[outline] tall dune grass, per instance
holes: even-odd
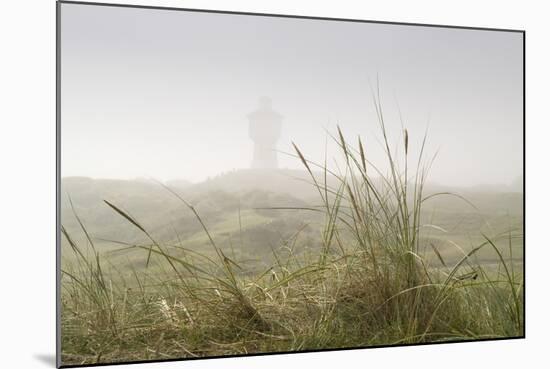
[[[486,240],[467,251],[457,263],[449,265],[436,248],[428,254],[422,237],[423,229],[430,226],[421,217],[422,205],[436,196],[453,196],[445,193],[425,195],[424,188],[432,160],[424,160],[425,139],[420,144],[419,157],[412,159],[408,131],[404,128],[398,157],[389,141],[381,105],[377,99],[376,106],[386,161],[383,170],[373,165],[360,137],[353,144],[346,140],[339,127],[333,138],[345,164],[333,170],[326,163],[314,163],[294,144],[295,156],[309,173],[319,196],[319,205],[293,210],[321,212],[326,218],[321,230],[322,240],[317,253],[295,253],[290,242],[284,253],[274,252],[274,264],[262,272],[252,275],[220,248],[199,213],[179,194],[168,188],[195,217],[208,237],[211,253],[199,253],[183,246],[162,244],[132,216],[116,204],[108,200],[104,203],[150,240],[139,245],[117,240],[123,250],[142,250],[146,265],[156,264],[155,274],[132,269],[131,277],[117,274],[117,266],[111,264],[95,249],[93,238],[74,212],[88,245],[78,245],[63,227],[64,240],[75,257],[62,265],[62,360],[65,365],[138,360],[214,356],[271,352],[512,337],[523,336],[523,277],[512,262],[512,232]],[[492,248],[500,266],[488,269],[476,261],[476,253],[483,248]],[[508,256],[497,243],[503,240],[509,242]],[[437,259],[439,267],[428,261],[429,254]],[[329,178],[336,179],[337,186],[329,187]]]

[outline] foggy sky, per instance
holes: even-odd
[[[284,116],[279,150],[291,152],[290,142],[294,140],[308,158],[324,161],[326,131],[335,132],[336,123],[341,126],[346,136],[353,140],[360,134],[373,161],[380,160],[380,134],[372,101],[371,88],[379,77],[383,108],[393,143],[401,132],[397,105],[409,134],[410,147],[417,148],[429,121],[428,153],[439,152],[430,176],[430,181],[457,186],[494,183],[509,183],[522,174],[522,37],[520,33],[358,23],[158,10],[105,7],[62,3],[61,65],[62,111],[62,176],[86,176],[104,178],[131,178],[149,176],[162,180],[178,178],[199,181],[229,170],[250,167],[253,145],[248,136],[247,114],[256,109],[259,97],[270,96],[274,109]],[[296,159],[279,155],[280,167],[302,168]]]

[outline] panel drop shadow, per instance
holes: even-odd
[[[41,362],[51,367],[56,368],[56,358],[55,354],[47,354],[42,353],[38,354],[33,354],[33,358],[40,362]]]

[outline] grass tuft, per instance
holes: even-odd
[[[115,242],[124,246],[118,252],[143,251],[146,269],[131,268],[129,276],[117,278],[117,266],[106,264],[105,255],[96,250],[92,236],[71,204],[76,219],[89,247],[79,246],[63,226],[62,233],[73,257],[64,256],[62,283],[62,364],[86,364],[154,359],[200,357],[252,353],[449,341],[523,336],[523,275],[514,269],[512,250],[512,233],[492,238],[483,235],[484,241],[472,248],[458,261],[447,260],[424,233],[425,228],[437,228],[424,223],[422,208],[427,201],[437,196],[461,196],[447,193],[425,195],[424,188],[432,160],[424,159],[425,135],[417,158],[410,158],[408,129],[403,129],[402,158],[396,155],[390,144],[379,98],[374,97],[385,157],[383,168],[372,163],[360,137],[355,147],[347,141],[339,126],[334,139],[345,166],[334,171],[324,163],[314,163],[293,143],[296,156],[310,176],[321,203],[307,207],[272,207],[271,210],[311,211],[322,214],[321,241],[314,253],[293,252],[299,232],[285,246],[286,254],[274,249],[274,264],[259,272],[253,272],[219,247],[196,208],[173,189],[161,185],[191,211],[207,237],[214,256],[180,246],[176,249],[155,240],[151,232],[114,202],[105,200],[106,205],[147,237],[148,243],[139,245],[121,240]],[[498,263],[498,267],[481,264],[475,259],[478,251],[491,248]],[[497,244],[504,239],[509,243],[509,259]],[[431,255],[437,256],[437,266],[428,260]],[[408,167],[413,159],[417,166]]]

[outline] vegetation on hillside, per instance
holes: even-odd
[[[316,205],[299,202],[283,203],[249,213],[238,211],[212,229],[198,206],[171,187],[158,184],[193,217],[186,218],[196,237],[177,242],[160,237],[113,200],[105,199],[101,205],[120,220],[120,225],[133,230],[134,235],[126,239],[104,240],[118,245],[116,254],[96,247],[98,242],[73,206],[73,228],[62,227],[65,257],[62,267],[62,361],[63,365],[275,352],[511,337],[522,336],[524,330],[522,256],[514,250],[523,243],[522,230],[512,228],[474,235],[475,244],[468,249],[454,243],[459,257],[447,258],[430,234],[439,230],[438,240],[445,236],[446,230],[429,222],[423,208],[439,197],[450,197],[470,206],[469,201],[451,193],[425,193],[425,185],[432,159],[425,159],[424,141],[420,143],[419,157],[411,158],[408,132],[405,128],[397,151],[390,147],[381,106],[376,102],[386,161],[384,169],[371,163],[362,141],[348,142],[339,128],[332,138],[339,147],[342,166],[332,169],[325,163],[312,163],[296,144],[295,155],[310,175],[309,184],[317,195]],[[260,248],[271,255],[269,265],[248,265],[239,252],[239,243],[261,242],[261,237],[247,237],[242,227],[243,219],[252,222],[259,217],[274,219],[277,212],[288,213],[297,230],[284,236],[280,245]],[[240,230],[228,245],[221,245],[219,235],[235,229]],[[303,232],[317,233],[304,248],[301,237]],[[134,255],[123,271],[119,266],[120,256]],[[493,263],[485,263],[477,257],[482,254],[492,256]],[[300,219],[316,220],[300,223]]]

